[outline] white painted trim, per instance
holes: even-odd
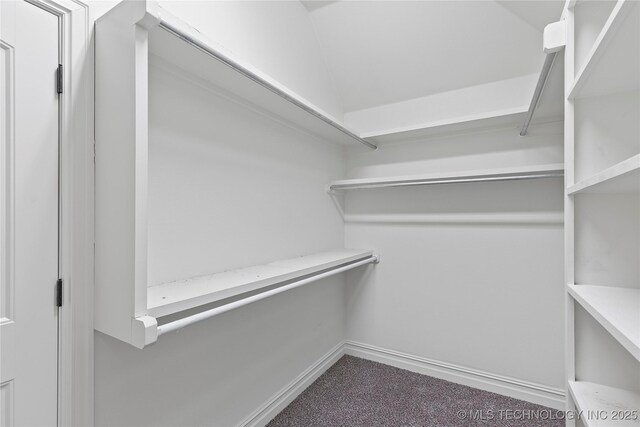
[[[261,427],[266,425],[270,421],[308,387],[319,377],[334,364],[344,355],[344,343],[340,343],[317,361],[263,404],[255,411],[241,422],[237,425],[243,427]]]
[[[539,384],[433,360],[396,351],[348,340],[336,346],[288,384],[272,396],[262,405],[238,424],[238,427],[264,427],[280,412],[345,354],[441,379],[510,397],[550,407],[556,409],[565,409],[565,393],[563,389],[550,387]]]
[[[14,153],[15,147],[15,48],[0,39],[0,50],[5,50],[7,55],[6,64],[6,82],[1,82],[7,89],[1,102],[0,108],[2,120],[0,124],[0,158],[2,174],[0,178],[1,185],[0,194],[0,222],[2,241],[0,241],[0,285],[7,291],[0,296],[3,300],[0,304],[4,305],[5,315],[0,318],[0,325],[13,322],[15,298],[14,265],[14,252],[15,243],[14,238],[15,204],[14,200],[15,190],[15,181],[14,177],[15,165]]]
[[[63,20],[65,25],[63,37],[65,55],[62,62],[64,69],[63,107],[62,111],[63,129],[61,151],[61,231],[60,274],[65,283],[64,302],[59,312],[60,350],[60,371],[59,426],[92,426],[94,422],[93,404],[94,388],[93,376],[94,350],[93,344],[94,224],[94,164],[93,111],[93,61],[90,52],[90,18],[88,5],[78,0],[46,0],[67,8]]]
[[[575,184],[575,114],[574,101],[569,98],[570,89],[574,83],[575,69],[575,14],[574,7],[577,0],[567,0],[567,6],[565,10],[565,19],[567,27],[567,38],[564,55],[565,74],[564,79],[564,150],[565,172],[565,189]],[[565,341],[564,357],[565,361],[565,379],[564,383],[566,399],[566,405],[564,409],[568,413],[573,412],[576,408],[569,389],[569,382],[575,380],[576,373],[575,358],[575,302],[565,289],[564,298],[564,319]],[[573,198],[565,192],[564,199],[564,273],[565,283],[575,283],[575,211]],[[565,427],[572,427],[576,426],[576,420],[567,418]]]
[[[556,409],[564,409],[565,401],[565,390],[526,381],[448,363],[425,358],[375,346],[352,341],[345,341],[344,348],[344,354],[362,358],[418,373],[514,398],[550,407]]]
[[[58,426],[93,426],[93,420],[93,231],[93,99],[92,82],[93,74],[89,51],[89,6],[78,0],[27,0],[33,4],[54,13],[60,20],[60,62],[64,68],[63,92],[60,97],[60,188],[60,210],[59,275],[64,280],[63,305],[59,310],[58,391]]]

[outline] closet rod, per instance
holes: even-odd
[[[360,143],[372,149],[377,149],[377,145],[363,139],[348,129],[318,111],[311,108],[285,92],[230,58],[198,40],[194,39],[169,22],[166,22],[161,16],[159,26],[197,48],[239,73],[303,110],[314,116]]]
[[[345,184],[335,184],[329,185],[328,191],[358,189],[367,189],[391,187],[399,187],[457,183],[492,182],[497,181],[506,181],[560,177],[564,176],[564,172],[560,170],[558,171],[553,171],[537,173],[531,173],[504,175],[467,177],[461,178],[447,178],[425,179],[406,180],[393,182],[381,182]]]
[[[557,52],[554,52],[546,54],[545,59],[534,93],[533,97],[528,110],[526,118],[520,133],[520,136],[525,136],[527,132],[534,113],[538,105],[540,98],[549,76],[552,65],[556,56]]]
[[[375,254],[362,260],[351,263],[295,282],[264,292],[245,298],[208,310],[167,323],[158,326],[157,331],[158,336],[177,330],[181,329],[187,326],[229,311],[272,296],[307,284],[336,274],[344,272],[363,265],[372,263],[377,264],[379,261],[379,256]]]

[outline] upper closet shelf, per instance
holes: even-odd
[[[568,188],[568,194],[585,193],[630,193],[640,191],[640,154],[632,157],[590,177],[583,180]]]
[[[487,182],[560,177],[564,175],[564,164],[551,164],[549,165],[525,166],[519,167],[469,171],[404,176],[339,180],[331,182],[327,187],[327,191],[379,188],[457,183]]]
[[[619,342],[625,348],[640,362],[640,290],[632,288],[626,288],[607,286],[579,285],[568,285],[568,290],[572,297]]]
[[[640,18],[640,8],[635,0],[618,0],[613,10],[590,51],[584,64],[578,72],[569,93],[568,98],[570,99],[609,94],[626,91],[636,90],[640,89],[640,32],[638,31]]]
[[[214,85],[220,91],[247,104],[251,107],[282,120],[298,128],[319,136],[327,140],[348,144],[358,143],[375,150],[376,145],[361,138],[356,131],[347,128],[343,123],[293,91],[251,65],[244,62],[197,30],[160,7],[154,1],[145,1],[145,12],[138,24],[148,29],[149,45],[149,53],[192,74]]]
[[[366,133],[360,136],[378,143],[384,143],[416,139],[461,132],[472,130],[477,130],[504,127],[514,127],[521,126],[524,120],[526,119],[529,106],[525,105],[515,108],[465,116],[445,119],[414,125]]]

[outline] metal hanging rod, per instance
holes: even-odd
[[[375,263],[379,263],[379,256],[374,254],[368,258],[345,265],[286,285],[223,305],[215,308],[157,326],[157,335],[159,336],[173,331],[178,330],[190,325],[226,312],[278,294],[339,273],[341,273],[366,264]]]
[[[377,149],[377,145],[371,142],[365,140],[339,123],[310,107],[287,93],[230,58],[199,40],[193,38],[186,34],[177,27],[170,23],[160,17],[160,22],[159,26],[167,31],[204,52],[242,75],[282,98],[301,109],[314,116],[346,135],[364,145],[372,149]]]
[[[542,171],[513,173],[492,174],[471,176],[442,178],[411,178],[391,180],[367,182],[363,180],[358,182],[337,182],[328,186],[328,191],[359,189],[368,189],[392,187],[402,187],[457,183],[493,182],[498,181],[512,181],[530,179],[535,179],[559,177],[565,176],[563,169],[559,168]]]
[[[547,81],[554,61],[556,56],[557,52],[554,52],[546,54],[545,59],[534,93],[533,97],[528,110],[526,118],[520,133],[520,136],[524,136],[527,134],[528,128],[532,119]]]

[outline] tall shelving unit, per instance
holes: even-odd
[[[619,0],[615,2],[568,1],[567,14],[567,44],[565,54],[565,220],[567,409],[580,416],[568,416],[567,425],[601,426],[640,425],[640,127],[637,122],[640,115],[640,5],[637,1]]]

